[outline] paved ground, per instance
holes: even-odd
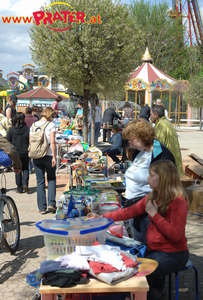
[[[46,259],[46,252],[43,237],[39,231],[35,228],[35,223],[43,219],[53,219],[53,215],[49,214],[42,216],[38,212],[36,201],[36,185],[35,174],[31,174],[30,181],[31,194],[15,194],[15,182],[13,173],[6,173],[8,194],[14,198],[18,208],[21,224],[21,237],[19,249],[15,255],[11,255],[4,250],[0,250],[0,299],[19,300],[25,299],[30,300],[35,293],[35,289],[26,284],[26,275],[32,271],[36,270],[40,266],[40,262]],[[203,299],[203,241],[202,237],[203,233],[203,218],[189,215],[187,224],[186,231],[190,253],[190,258],[199,271],[199,278],[200,294],[199,299]],[[183,157],[194,152],[197,156],[203,157],[202,145],[203,133],[194,129],[191,130],[179,128],[178,134]],[[179,299],[195,299],[194,286],[194,281],[193,270],[181,273],[180,285],[181,290]],[[63,191],[68,180],[68,175],[64,174],[67,169],[62,169],[57,176],[57,200]],[[167,285],[166,283],[165,294],[162,299],[167,300]],[[105,148],[106,144],[100,143],[101,146]],[[175,299],[174,289],[173,291],[173,299]]]

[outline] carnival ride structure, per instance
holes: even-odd
[[[190,46],[197,44],[197,45],[201,45],[203,42],[203,26],[199,5],[198,0],[172,0],[172,10],[170,13],[170,17],[178,19],[179,17],[181,24],[185,25],[185,26],[187,30],[189,41]]]

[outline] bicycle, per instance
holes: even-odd
[[[4,173],[5,168],[1,168],[3,169],[0,169],[1,179],[1,186],[3,186],[3,178],[5,187],[2,187],[0,191],[0,249],[4,248],[9,252],[12,254],[15,253],[18,248],[20,239],[20,223],[18,211],[16,205],[14,201],[11,197],[6,195],[6,177]]]

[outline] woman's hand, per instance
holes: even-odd
[[[92,219],[101,218],[102,216],[95,213],[91,213],[93,212],[87,214],[87,219]]]
[[[147,202],[145,210],[151,217],[155,217],[154,216],[158,211],[158,205],[157,205],[155,200],[153,200],[153,203],[150,201]]]
[[[52,157],[52,167],[53,169],[56,165],[56,161],[55,157]]]

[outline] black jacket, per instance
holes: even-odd
[[[153,149],[152,153],[151,164],[157,161],[162,160],[169,160],[173,162],[176,166],[175,161],[175,159],[173,155],[168,148],[167,148],[157,140],[154,140]],[[136,149],[135,150],[133,154],[133,161],[136,157],[140,151]]]
[[[7,136],[7,140],[13,145],[19,156],[28,156],[29,138],[29,129],[26,125],[22,124],[20,124],[19,127],[11,127],[8,131]]]
[[[145,119],[145,120],[149,121],[150,115],[150,113],[151,111],[149,106],[146,105],[142,107],[139,114],[139,118]]]
[[[104,112],[103,119],[103,123],[105,123],[109,122],[111,126],[113,123],[113,121],[114,117],[118,119],[121,119],[121,117],[116,113],[114,109],[110,108],[107,108]]]

